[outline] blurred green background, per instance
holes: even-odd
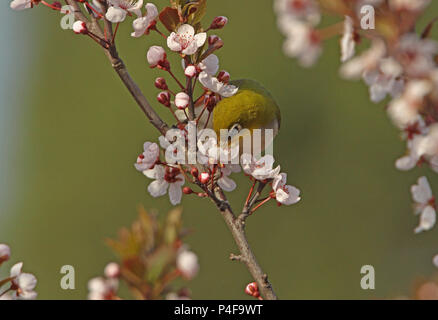
[[[302,190],[302,203],[289,207],[268,206],[249,219],[247,233],[258,260],[269,275],[279,297],[283,299],[363,299],[392,297],[409,294],[416,279],[435,273],[431,258],[438,252],[435,230],[414,237],[413,231],[418,219],[412,214],[409,188],[421,174],[427,174],[433,187],[438,191],[438,178],[427,169],[418,169],[409,173],[397,172],[393,163],[404,151],[404,145],[385,115],[384,104],[372,105],[364,83],[343,81],[338,78],[339,56],[338,40],[328,41],[319,63],[312,69],[301,69],[294,60],[286,58],[281,51],[283,39],[277,29],[271,0],[210,0],[205,25],[216,15],[226,15],[230,20],[229,26],[218,32],[226,44],[218,54],[223,68],[230,72],[233,78],[253,78],[264,84],[278,100],[283,116],[282,130],[275,143],[275,153],[290,182]],[[103,240],[114,235],[121,226],[128,226],[136,217],[138,204],[164,213],[171,208],[167,197],[153,199],[146,191],[148,180],[132,167],[144,141],[158,137],[123,86],[98,47],[87,38],[59,28],[60,15],[42,7],[22,12],[14,12],[8,8],[9,1],[1,1],[0,10],[3,19],[2,38],[0,170],[0,242],[9,243],[13,252],[12,262],[25,261],[24,269],[37,275],[39,299],[86,299],[88,278],[102,274],[105,263],[116,259]],[[189,284],[195,299],[245,299],[244,286],[252,280],[243,265],[228,260],[229,253],[236,250],[223,220],[210,202],[189,197],[183,199],[185,225],[195,230],[186,240],[200,257],[201,273]],[[134,78],[163,116],[165,112],[156,102],[153,80],[161,72],[149,69],[144,59],[150,45],[164,45],[162,39],[154,35],[137,39],[130,38],[131,26],[127,21],[118,32],[119,50]],[[60,288],[60,267],[67,263],[76,268],[76,290],[66,292]],[[376,271],[376,290],[367,292],[360,288],[361,265],[372,264]],[[249,187],[247,180],[240,177],[239,188],[229,196],[235,207],[240,207]],[[438,4],[434,2],[423,19],[421,26],[436,15]],[[155,1],[162,8],[168,1]]]

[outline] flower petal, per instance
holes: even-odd
[[[126,11],[120,8],[111,6],[112,7],[109,7],[105,16],[110,22],[114,23],[118,23],[124,21],[126,17],[127,13]]]
[[[180,203],[181,201],[182,196],[182,192],[181,185],[180,185],[177,183],[171,183],[169,187],[169,198],[172,205],[176,205]]]
[[[420,217],[420,221],[419,226],[415,229],[415,233],[417,233],[430,230],[435,224],[436,222],[436,212],[434,208],[430,206],[426,206],[422,212]]]
[[[23,262],[20,262],[16,264],[10,269],[10,277],[16,277],[20,275],[21,273],[22,268],[23,264]]]
[[[168,36],[167,41],[167,46],[173,51],[178,52],[182,50],[182,46],[181,45],[177,40],[176,42],[176,37],[177,35],[173,32]]]
[[[426,204],[432,197],[432,191],[426,177],[423,176],[418,179],[418,185],[415,185],[411,186],[411,190],[412,196],[414,201],[422,204]]]
[[[195,44],[196,42],[197,47],[199,47],[203,46],[207,38],[207,33],[203,32],[204,33],[199,33],[194,36]]]
[[[169,184],[164,180],[156,180],[149,184],[149,185],[147,189],[151,196],[156,198],[164,195],[168,192],[167,191]]]

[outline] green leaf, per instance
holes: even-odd
[[[172,32],[176,30],[180,22],[179,14],[177,9],[169,7],[167,7],[163,9],[159,15],[159,18],[162,23],[166,28],[168,31]]]
[[[207,4],[207,0],[200,0],[196,2],[191,2],[186,5],[183,10],[184,16],[188,15],[188,19],[187,22],[196,27],[194,28],[197,29],[201,26],[197,26],[201,21],[205,15],[206,14]]]
[[[178,208],[175,208],[169,212],[164,226],[163,231],[164,242],[169,245],[172,245],[175,241],[179,239],[182,222],[181,220],[182,214],[182,208],[180,207],[176,207]]]
[[[175,252],[169,247],[164,247],[164,246],[156,250],[154,254],[148,257],[147,262],[147,281],[150,283],[154,283],[158,280],[165,269],[170,265],[171,265],[175,258]]]

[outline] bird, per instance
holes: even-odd
[[[238,87],[237,93],[230,97],[221,99],[213,109],[212,126],[218,137],[220,137],[221,129],[228,129],[228,134],[231,139],[231,143],[239,141],[239,136],[251,135],[254,139],[254,129],[262,129],[261,141],[260,148],[256,148],[253,141],[253,148],[252,152],[254,156],[260,155],[273,141],[265,141],[265,132],[263,129],[271,129],[273,134],[272,139],[278,134],[281,124],[281,114],[280,109],[269,91],[256,81],[248,79],[232,80],[228,84]],[[239,144],[242,148],[242,139]],[[241,147],[240,153],[244,152]]]

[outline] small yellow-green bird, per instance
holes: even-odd
[[[213,128],[219,138],[221,129],[227,129],[231,132],[239,133],[243,129],[248,129],[252,135],[254,129],[273,129],[273,138],[277,135],[280,128],[281,120],[281,115],[279,107],[269,92],[256,81],[247,79],[233,80],[229,84],[239,87],[238,93],[228,98],[224,98],[217,104],[213,110]],[[264,141],[264,134],[262,134],[262,152],[265,148]]]

